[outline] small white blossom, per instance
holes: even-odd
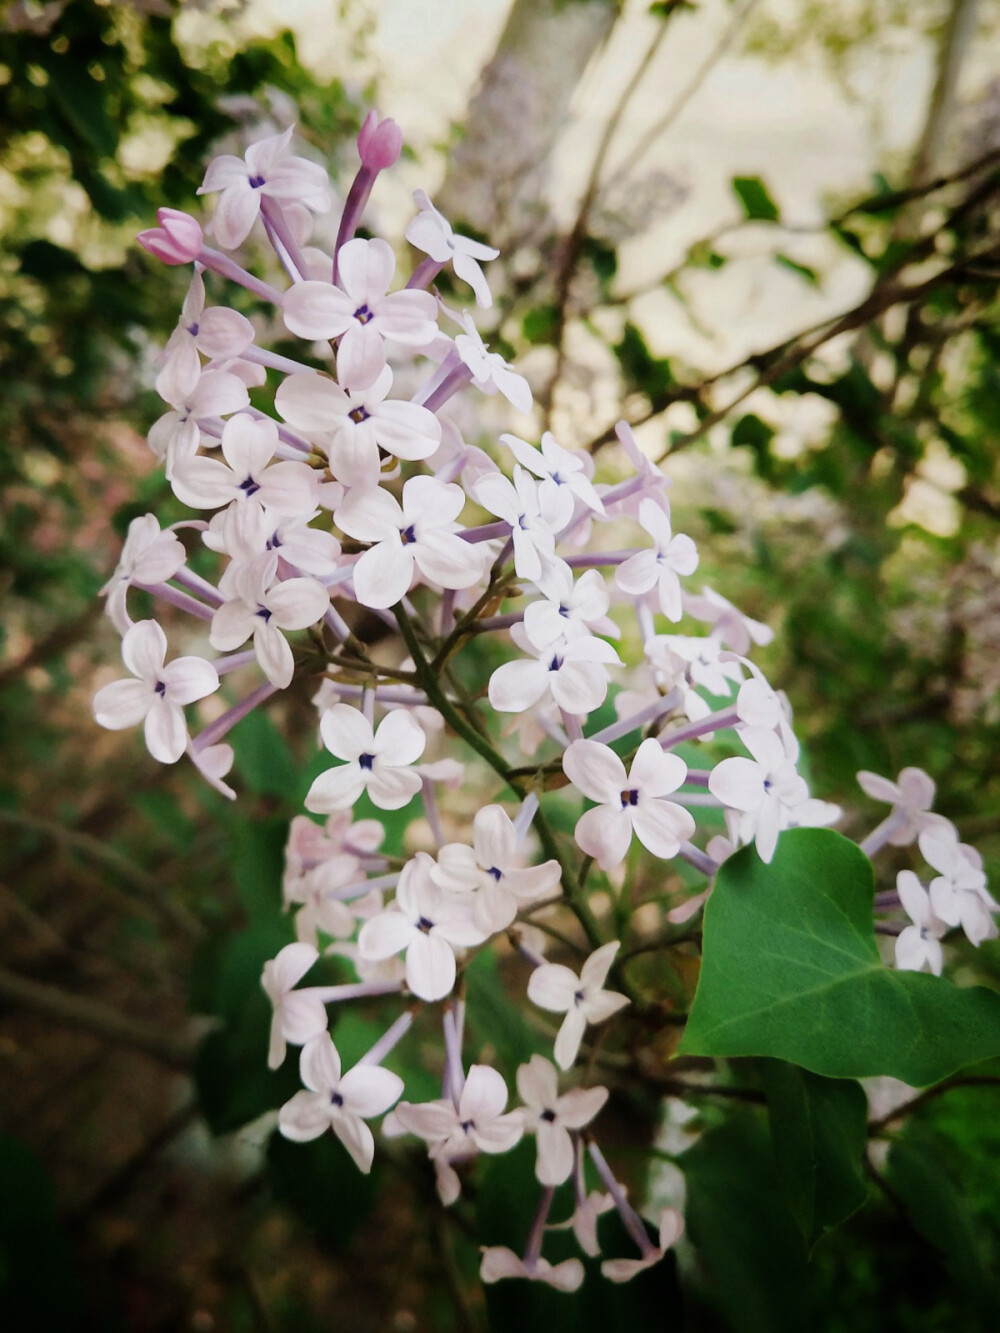
[[[558,1186],[571,1176],[574,1161],[573,1144],[570,1131],[582,1129],[594,1119],[607,1101],[608,1091],[605,1087],[575,1088],[559,1096],[558,1091],[558,1077],[554,1066],[542,1056],[536,1054],[517,1070],[517,1087],[524,1106],[521,1113],[525,1130],[536,1135],[536,1178],[545,1186]]]
[[[528,998],[541,1008],[566,1015],[555,1042],[555,1060],[561,1069],[566,1070],[574,1063],[587,1025],[603,1023],[630,1002],[625,995],[604,989],[604,983],[620,945],[617,940],[598,948],[584,963],[579,977],[569,968],[560,964],[544,964],[537,967],[528,980]]]
[[[374,1157],[374,1137],[366,1121],[387,1111],[403,1093],[404,1083],[398,1075],[377,1065],[360,1064],[342,1075],[340,1056],[329,1034],[325,1032],[306,1042],[300,1057],[300,1075],[308,1091],[297,1092],[279,1111],[278,1125],[283,1136],[297,1142],[310,1141],[331,1128],[363,1173],[370,1173]]]
[[[409,713],[400,710],[386,714],[376,731],[359,710],[346,704],[336,704],[324,713],[320,723],[321,737],[326,748],[343,763],[320,774],[313,783],[305,799],[306,808],[314,813],[330,813],[351,808],[365,790],[380,809],[401,809],[420,790],[421,778],[411,767],[423,753],[426,743],[426,734]]]
[[[904,870],[897,874],[897,890],[902,905],[913,924],[905,928],[896,939],[895,950],[896,965],[899,969],[921,971],[926,965],[934,975],[940,975],[943,967],[943,953],[940,941],[948,926],[935,916],[928,893],[912,871]]]
[[[202,658],[193,656],[181,657],[166,665],[167,640],[162,628],[153,619],[134,623],[124,636],[122,644],[123,661],[135,679],[112,682],[97,692],[92,705],[96,721],[106,728],[118,730],[144,723],[145,740],[151,755],[161,763],[176,763],[188,746],[188,732],[183,706],[204,698],[219,688],[219,679],[215,668]]]
[[[442,264],[451,261],[456,275],[472,286],[478,306],[488,308],[493,304],[489,287],[478,261],[495,259],[499,254],[499,250],[454,232],[449,222],[432,204],[427,195],[421,190],[416,190],[413,197],[420,211],[406,228],[405,239],[436,262]]]
[[[272,1003],[273,1011],[269,1045],[268,1064],[271,1069],[277,1069],[285,1059],[287,1041],[300,1045],[327,1029],[327,1019],[324,1003],[318,988],[306,988],[298,992],[294,988],[318,959],[317,949],[308,943],[299,942],[285,946],[274,959],[265,963],[261,980],[262,987]]]

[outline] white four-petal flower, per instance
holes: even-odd
[[[344,761],[341,765],[327,770],[315,779],[305,799],[306,808],[314,813],[328,814],[351,808],[366,789],[374,805],[382,809],[399,809],[406,805],[421,787],[421,778],[411,767],[423,753],[426,743],[426,734],[410,713],[400,710],[387,713],[376,730],[358,709],[346,704],[335,704],[323,714],[320,725],[323,742],[335,757]]]
[[[565,965],[545,963],[535,968],[528,982],[528,998],[541,1008],[566,1015],[556,1039],[554,1051],[556,1062],[564,1071],[573,1065],[587,1025],[602,1023],[630,1002],[625,995],[604,989],[604,983],[620,945],[617,940],[596,949],[584,963],[579,977]]]
[[[525,1130],[536,1135],[536,1178],[545,1186],[558,1186],[571,1176],[574,1161],[573,1144],[570,1131],[581,1129],[592,1121],[604,1106],[609,1094],[605,1087],[574,1088],[559,1096],[557,1072],[551,1062],[536,1054],[517,1070],[517,1087],[524,1106],[521,1111]]]

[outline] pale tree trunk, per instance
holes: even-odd
[[[603,45],[622,7],[618,0],[515,0],[495,53],[482,72],[480,85],[470,105],[464,137],[452,153],[448,174],[435,202],[448,217],[472,226],[502,249],[527,236],[544,215],[550,153],[566,120],[572,95],[587,65]]]

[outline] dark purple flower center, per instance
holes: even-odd
[[[368,771],[372,771],[373,765],[374,755],[370,753],[364,753],[359,756],[359,765],[362,770]]]
[[[260,489],[259,484],[253,477],[248,475],[239,485],[239,490],[249,497],[256,493]]]
[[[637,789],[627,789],[620,792],[620,796],[621,804],[623,809],[629,806],[635,807],[638,802],[638,793]]]
[[[348,413],[349,419],[356,424],[360,424],[367,420],[371,415],[364,406],[359,406]]]
[[[331,1094],[330,1101],[331,1105],[338,1107],[343,1107],[343,1099],[339,1092],[335,1091]]]
[[[353,317],[360,324],[365,325],[374,318],[373,312],[371,312],[367,304],[363,304],[355,310]]]
[[[161,697],[165,697],[166,691],[166,687],[165,683],[161,681],[157,681],[154,689],[155,693]]]
[[[259,189],[265,185],[265,178],[260,175],[248,177],[251,188],[255,189]]]
[[[428,934],[433,929],[434,923],[425,917],[421,916],[416,923],[419,930],[423,933]]]
[[[488,869],[487,873],[492,876],[498,883],[502,877],[502,872],[497,866],[493,866]]]
[[[271,619],[272,614],[270,610],[263,606],[259,606],[255,614],[266,623]]]
[[[550,1124],[555,1122],[556,1118],[556,1113],[551,1109],[547,1108],[540,1113],[540,1120]]]
[[[563,664],[562,660],[556,655],[554,655],[551,660],[548,669],[551,672],[560,670]]]
[[[199,324],[196,322],[187,326],[187,330],[192,337],[197,337],[199,333]]]
[[[410,544],[416,541],[415,532],[415,525],[411,524],[405,528],[400,530],[402,545]]]

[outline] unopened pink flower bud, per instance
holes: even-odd
[[[358,135],[358,149],[363,166],[373,171],[380,171],[393,166],[400,156],[403,140],[401,130],[393,119],[380,120],[377,111],[371,110],[365,120]]]
[[[191,263],[197,258],[203,248],[203,235],[201,227],[195,218],[181,211],[161,207],[156,214],[160,227],[146,230],[138,234],[136,239],[149,252],[170,266]]]

